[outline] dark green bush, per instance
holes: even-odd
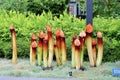
[[[50,24],[52,28],[53,32],[53,36],[56,29],[62,29],[65,33],[66,40],[67,46],[67,58],[70,59],[71,57],[71,43],[72,35],[75,34],[79,35],[80,31],[85,30],[85,25],[86,27],[85,20],[80,20],[71,16],[70,16],[65,12],[58,18],[53,16],[51,12],[47,13],[44,12],[40,15],[35,16],[37,15],[31,13],[27,13],[28,15],[28,17],[26,17],[26,13],[23,14],[15,11],[10,11],[8,12],[4,10],[0,9],[0,23],[1,21],[0,28],[0,57],[11,58],[12,54],[11,39],[11,35],[9,29],[11,24],[14,24],[16,32],[17,42],[18,53],[18,57],[23,58],[29,57],[29,53],[30,49],[29,50],[30,42],[30,41],[32,33],[34,33],[38,36],[38,34],[40,30],[44,30],[46,32],[45,26],[46,24]],[[120,23],[119,25],[120,19],[115,19],[111,17],[111,18],[106,19],[98,16],[99,17],[94,18],[93,21],[94,32],[93,33],[93,38],[96,38],[97,31],[101,30],[103,34],[104,46],[104,54],[103,61],[113,61],[120,60],[120,54],[119,50],[120,46]],[[85,60],[88,60],[87,52],[85,48]],[[38,37],[37,37],[37,41],[38,41]]]
[[[28,9],[27,10],[37,14],[41,14],[44,10],[46,12],[51,11],[54,16],[58,16],[63,13],[63,12],[66,8],[66,4],[67,4],[65,0],[30,0],[28,4]]]

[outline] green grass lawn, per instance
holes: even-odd
[[[20,59],[18,60],[18,64],[13,65],[11,64],[11,60],[0,58],[0,76],[8,76],[23,77],[42,77],[42,78],[46,77],[49,78],[47,77],[54,78],[79,78],[85,80],[120,80],[120,77],[113,77],[112,74],[112,69],[115,68],[120,68],[120,61],[115,62],[113,63],[109,63],[111,62],[104,63],[99,67],[90,67],[88,62],[84,62],[84,66],[86,69],[85,71],[81,71],[81,70],[78,71],[74,69],[71,69],[71,63],[69,60],[65,65],[58,67],[56,66],[56,62],[53,63],[53,70],[47,70],[43,71],[41,67],[37,66],[31,66],[29,62],[29,59]],[[68,74],[71,70],[73,74],[73,76],[69,76],[69,74]]]

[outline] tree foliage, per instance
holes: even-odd
[[[93,12],[94,16],[101,15],[99,16],[105,17],[109,17],[113,16],[115,18],[120,18],[119,14],[120,16],[120,1],[118,0],[93,0]],[[85,9],[86,7],[86,0],[75,0],[79,2],[80,2],[80,7]]]
[[[54,16],[58,16],[63,13],[63,11],[67,9],[68,7],[69,1],[71,0],[0,0],[0,7],[1,7],[8,10],[13,10],[21,12],[28,12],[28,11],[32,12],[36,14],[40,14],[44,11],[47,12],[51,11]],[[108,17],[113,16],[115,18],[119,18],[120,16],[120,1],[118,0],[93,0],[93,12],[94,16],[101,15],[99,16]],[[75,0],[79,2],[80,2],[80,7],[82,10],[86,10],[86,0]]]
[[[120,17],[119,14],[120,16],[120,2],[117,0],[94,0],[94,15],[98,15],[106,17],[110,17],[111,16],[116,17],[114,18]]]

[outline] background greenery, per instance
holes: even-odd
[[[9,29],[11,24],[12,26],[12,23],[15,27],[17,39],[18,55],[21,58],[28,58],[29,56],[29,51],[30,41],[32,33],[34,33],[38,36],[38,32],[39,34],[40,30],[44,30],[46,32],[45,26],[46,24],[50,24],[52,28],[53,32],[53,36],[56,29],[61,29],[65,32],[67,47],[67,58],[70,59],[71,53],[71,43],[72,35],[74,34],[79,35],[80,31],[85,30],[85,25],[86,27],[85,20],[79,20],[79,19],[69,15],[67,12],[64,12],[62,16],[62,13],[59,18],[57,17],[53,17],[53,15],[51,12],[45,13],[47,12],[44,12],[40,15],[36,15],[32,13],[26,12],[28,13],[21,13],[17,11],[11,11],[13,10],[7,11],[3,9],[0,9],[0,23],[1,21],[0,28],[0,57],[11,58],[12,53],[11,44],[11,35]],[[104,47],[104,54],[103,61],[115,61],[120,60],[120,51],[119,53],[120,45],[120,23],[119,25],[120,19],[116,19],[112,17],[106,18],[98,16],[93,19],[93,28],[94,26],[93,38],[96,38],[96,34],[99,30],[103,33]],[[88,60],[88,58],[86,50],[85,51],[85,59]],[[38,41],[38,37],[37,37],[37,41]],[[26,16],[27,14],[27,18]]]
[[[23,13],[24,12],[28,12],[28,11],[32,12],[36,14],[40,14],[44,11],[43,10],[46,12],[47,12],[51,11],[54,17],[55,16],[59,17],[59,15],[63,13],[65,9],[67,9],[69,5],[68,5],[70,0],[0,0],[0,7],[1,7],[7,10],[15,10]],[[93,13],[95,17],[98,15],[103,16],[101,17],[105,17],[107,18],[112,16],[112,17],[116,18],[120,18],[120,0],[93,0]],[[80,2],[80,8],[83,10],[87,10],[85,9],[86,7],[86,0],[75,0],[79,2]]]

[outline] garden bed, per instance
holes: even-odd
[[[38,66],[34,66],[30,65],[29,60],[30,59],[20,59],[18,60],[18,64],[12,65],[11,60],[6,59],[2,58],[0,58],[0,76],[6,76],[21,77],[29,77],[46,78],[44,77],[49,78],[77,78],[87,80],[85,79],[94,80],[109,80],[107,79],[112,80],[119,80],[120,77],[113,77],[112,74],[112,69],[115,68],[120,68],[120,61],[114,62],[113,63],[109,62],[104,63],[99,67],[90,67],[88,62],[84,62],[84,64],[85,70],[83,71],[80,70],[78,71],[74,69],[71,69],[71,63],[69,60],[65,65],[58,67],[56,66],[56,62],[53,63],[53,70],[42,70],[42,68]],[[69,72],[72,72],[72,76],[69,76]]]

